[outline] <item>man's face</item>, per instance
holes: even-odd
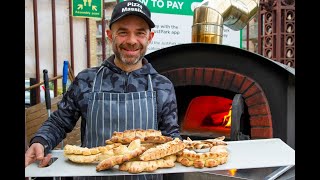
[[[112,43],[112,47],[117,60],[119,60],[122,65],[126,66],[135,65],[141,61],[147,50],[147,47],[151,41],[154,35],[154,32],[151,32],[147,23],[141,18],[133,15],[128,16],[124,17],[112,24],[111,31],[107,29],[107,34],[109,39]]]

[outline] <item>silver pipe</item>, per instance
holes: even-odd
[[[254,16],[258,11],[259,3],[259,1],[255,0],[231,0],[231,5],[232,3],[230,14],[227,15],[229,16],[224,17],[224,25],[225,25],[231,29],[236,31],[239,30],[243,29],[247,24]]]
[[[235,31],[243,29],[246,25],[254,16],[258,11],[259,4],[259,0],[203,0],[194,10],[193,22],[192,29],[192,42],[203,42],[221,44],[222,42],[223,29],[223,25],[224,25]]]

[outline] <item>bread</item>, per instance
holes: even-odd
[[[122,132],[119,132],[115,131],[110,139],[106,140],[106,144],[120,143],[124,144],[128,144],[132,142],[132,141],[136,139],[140,139],[142,143],[143,141],[144,143],[144,138],[150,136],[162,136],[161,131],[156,130],[152,129],[142,130],[144,129],[134,129],[130,130],[126,130]]]
[[[225,138],[225,136],[222,136],[214,139],[200,140],[194,140],[196,141],[191,140],[188,136],[187,140],[183,140],[186,146],[186,149],[192,150],[197,149],[211,148],[211,147],[219,145],[227,145],[227,143],[223,141]]]
[[[82,164],[97,163],[99,160],[99,154],[92,155],[88,155],[86,156],[82,155],[68,154],[70,155],[66,155],[66,156],[69,160],[73,162]]]
[[[185,144],[178,138],[176,138],[172,141],[170,141],[163,144],[158,145],[147,150],[142,154],[141,154],[139,158],[143,161],[147,161],[159,159],[176,153],[184,149],[185,148]]]
[[[209,152],[203,153],[197,153],[191,150],[185,149],[181,152],[177,153],[177,162],[180,162],[182,165],[187,166],[193,166],[196,168],[210,167],[214,167],[223,164],[227,162],[229,153],[228,152],[225,145],[217,145],[219,146],[214,146],[210,148]]]
[[[68,154],[72,155],[71,154],[81,155],[88,154],[86,155],[90,154],[90,152],[89,148],[85,147],[75,146],[77,145],[71,145],[67,144],[66,146],[65,144],[64,150],[64,154],[65,154],[69,155]]]
[[[100,150],[97,148],[92,148],[82,147],[74,145],[71,145],[67,144],[64,148],[64,156],[67,158],[71,161],[77,163],[96,163],[98,160],[98,155],[100,154]]]
[[[178,138],[173,139],[170,137],[163,136],[160,131],[149,129],[147,130],[137,129],[135,130],[129,130],[122,132],[114,132],[112,137],[106,141],[107,145],[92,148],[82,147],[67,144],[64,148],[64,155],[71,161],[77,163],[97,163],[96,171],[100,171],[107,170],[119,164],[119,170],[131,173],[151,172],[156,170],[159,168],[169,168],[175,166],[175,160],[185,166],[194,166],[195,168],[214,167],[223,164],[227,162],[229,154],[226,147],[227,143],[222,140],[224,140],[224,136],[212,139],[193,141],[188,137],[187,140],[181,140]],[[209,148],[208,152],[200,153],[204,148]],[[196,152],[195,151],[196,149],[202,149]]]
[[[119,170],[124,171],[131,173],[151,172],[156,170],[159,168],[168,168],[173,167],[175,166],[176,156],[177,155],[171,155],[164,157],[165,158],[149,161],[141,161],[135,160],[137,161],[132,161],[126,162],[120,165],[119,166]]]
[[[218,137],[214,139],[209,139],[203,140],[204,143],[208,143],[214,145],[212,146],[222,145],[226,145],[228,144],[224,141],[223,141],[225,138],[225,136],[220,136],[222,137]]]
[[[140,155],[145,151],[145,147],[140,146],[140,139],[137,139],[135,140],[129,144],[128,148],[124,145],[118,147],[114,149],[114,155],[107,158],[101,161],[96,167],[96,171],[100,171],[109,169],[116,165],[119,165],[132,159]]]
[[[153,143],[141,143],[141,147],[142,146],[146,148],[146,150],[156,146],[157,145],[159,144]]]
[[[162,136],[148,136],[144,137],[143,141],[141,142],[146,143],[156,143],[160,144],[168,142],[173,140],[173,138],[172,137],[164,136],[160,135]]]
[[[79,146],[66,144],[64,148],[64,154],[67,155],[75,154],[76,155],[86,155],[84,156],[93,155],[100,153],[104,151],[107,151],[115,147],[117,147],[121,145],[120,143],[115,143],[115,144],[103,146],[95,147],[92,148],[82,147]]]
[[[123,144],[119,143],[114,143],[114,144],[102,146],[96,147],[98,148],[100,152],[105,152],[120,146]]]

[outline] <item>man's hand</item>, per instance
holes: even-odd
[[[44,148],[42,144],[38,143],[33,143],[28,149],[25,154],[25,166],[26,168],[29,164],[33,163],[38,160],[39,162],[40,160],[39,167],[43,167],[47,166],[51,158],[52,154],[48,154],[48,155],[44,157]]]

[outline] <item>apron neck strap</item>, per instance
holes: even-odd
[[[92,92],[94,92],[96,90],[101,91],[102,79],[102,77],[104,73],[101,73],[100,73],[103,68],[103,72],[104,72],[104,66],[101,66],[95,75],[94,81],[93,84]],[[101,74],[101,78],[98,79],[99,76],[100,78],[99,74]],[[99,86],[99,90],[98,88]]]
[[[148,82],[149,80],[148,85],[148,89],[149,91],[153,91],[153,87],[151,79],[151,75],[149,73],[148,76]]]

